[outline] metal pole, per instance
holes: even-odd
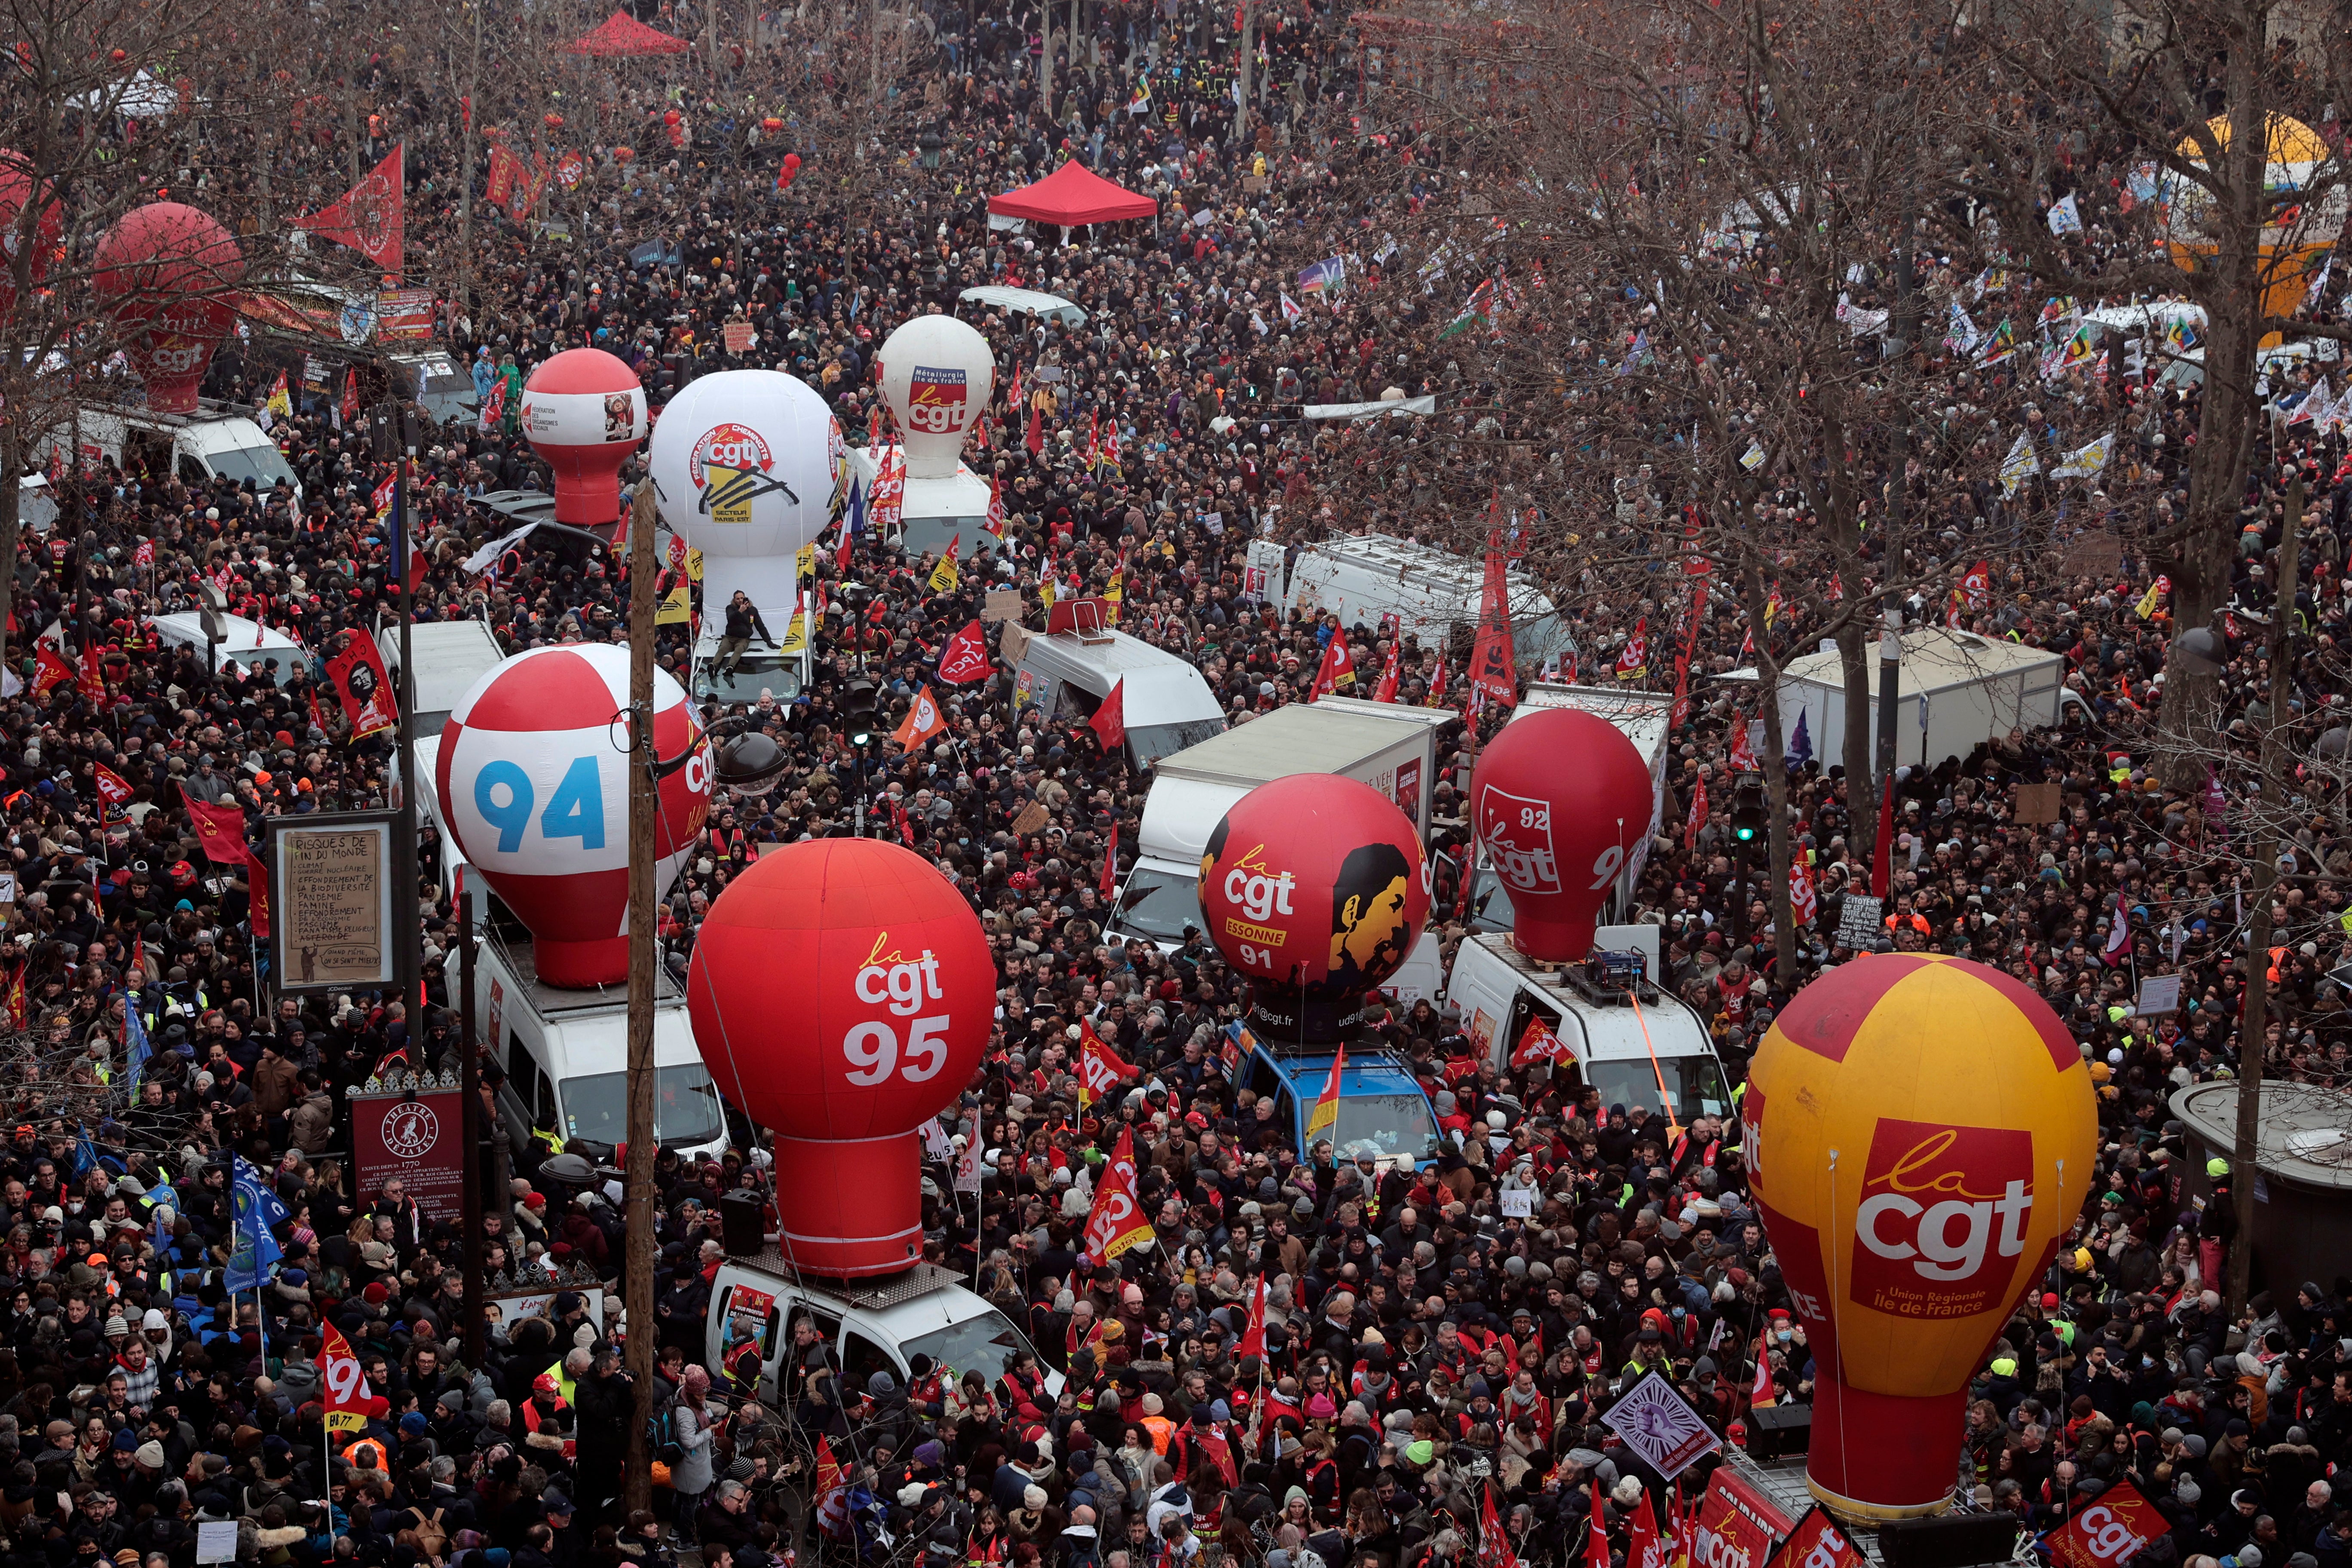
[[[2232,1317],[2242,1309],[2250,1294],[2257,1159],[2267,1024],[2269,950],[2273,940],[2272,900],[2277,879],[2277,813],[2284,809],[2284,707],[2292,686],[2287,668],[2298,570],[2299,529],[2305,492],[2299,477],[2290,482],[2284,504],[2277,589],[2268,642],[2270,683],[2262,747],[2261,805],[2257,811],[2252,868],[2255,897],[2245,958],[2246,988],[2240,1045],[2239,1088],[2231,1173],[2234,1231],[2228,1260],[2227,1307]]]
[[[655,1387],[654,1262],[654,1172],[656,1146],[654,1074],[656,785],[649,767],[655,759],[652,717],[655,632],[656,511],[653,485],[647,480],[637,488],[630,521],[630,586],[629,949],[627,1037],[628,1138],[625,1201],[627,1237],[624,1289],[628,1329],[626,1360],[635,1393],[635,1417],[628,1428],[624,1504],[629,1512],[650,1506],[650,1466],[645,1437]]]
[[[421,1039],[424,1026],[421,994],[421,934],[416,915],[418,887],[416,796],[420,785],[415,764],[415,696],[411,632],[414,595],[408,585],[412,521],[408,507],[409,458],[413,451],[412,421],[394,404],[384,418],[394,450],[394,530],[392,570],[400,587],[398,710],[402,785],[394,857],[397,887],[394,910],[395,925],[395,974],[413,1046]]]
[[[468,1370],[482,1368],[486,1349],[482,1309],[483,1274],[482,1245],[484,1196],[476,987],[477,955],[470,897],[461,885],[457,899],[457,949],[461,961],[460,1043],[462,1105],[461,1140],[466,1152],[465,1184],[463,1190],[465,1353]]]

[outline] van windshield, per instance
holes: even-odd
[[[1339,1121],[1317,1139],[1335,1138],[1335,1149],[1342,1159],[1350,1159],[1368,1150],[1379,1156],[1406,1155],[1418,1160],[1432,1156],[1431,1143],[1436,1133],[1431,1104],[1422,1094],[1344,1095],[1339,1102]]]
[[[1139,867],[1130,874],[1111,923],[1115,930],[1134,931],[1159,942],[1180,943],[1186,925],[1200,926],[1202,921],[1197,899],[1197,879]]]
[[[983,1314],[903,1342],[900,1348],[909,1361],[917,1354],[928,1355],[952,1381],[967,1372],[981,1371],[992,1386],[1015,1354],[1035,1352],[1022,1332],[999,1311],[992,1308]]]
[[[1582,1068],[1584,1079],[1599,1091],[1603,1106],[1644,1106],[1654,1112],[1661,1110],[1659,1086],[1661,1075],[1674,1101],[1669,1113],[1679,1124],[1696,1115],[1723,1116],[1729,1111],[1729,1099],[1717,1058],[1711,1055],[1661,1058],[1654,1068],[1648,1058],[1589,1062]]]
[[[803,685],[801,671],[803,659],[799,653],[781,654],[771,648],[750,648],[731,668],[720,669],[714,659],[698,659],[693,670],[694,692],[698,700],[722,707],[735,703],[756,704],[765,692],[779,702],[788,703],[800,694]]]
[[[655,1112],[658,1142],[663,1146],[692,1145],[718,1137],[722,1127],[718,1091],[704,1065],[692,1063],[660,1068],[657,1071]],[[626,1073],[614,1072],[566,1079],[560,1087],[567,1137],[615,1144],[626,1141],[627,1110]]]
[[[274,446],[216,451],[205,455],[203,461],[215,475],[242,485],[249,479],[257,491],[268,491],[282,478],[291,484],[295,478],[282,453]]]
[[[959,559],[967,559],[979,553],[983,546],[994,543],[986,533],[986,516],[971,517],[932,516],[904,519],[900,548],[911,558],[919,559],[923,554],[942,552],[951,541],[958,541]]]
[[[1223,732],[1228,723],[1222,716],[1167,724],[1135,726],[1127,729],[1127,740],[1139,766],[1150,766],[1160,758],[1182,750]]]

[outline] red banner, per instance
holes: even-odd
[[[2109,1485],[2100,1497],[2045,1539],[2043,1544],[2056,1568],[2118,1568],[2170,1527],[2165,1517],[2126,1479]]]
[[[1490,537],[1485,565],[1485,578],[1478,625],[1468,675],[1474,703],[1507,708],[1516,705],[1516,674],[1506,565],[1498,539]]]
[[[374,640],[363,632],[350,632],[344,647],[328,661],[327,671],[351,727],[350,740],[355,741],[394,726],[397,722],[397,700]]]
[[[1150,1222],[1141,1213],[1138,1197],[1132,1128],[1122,1129],[1113,1156],[1103,1165],[1084,1237],[1084,1255],[1099,1264],[1112,1259],[1152,1234]]]
[[[331,1430],[355,1431],[364,1426],[373,1396],[360,1363],[344,1337],[335,1326],[325,1325],[320,1359],[324,1384],[325,1426]]]
[[[244,868],[249,855],[245,839],[245,820],[242,808],[233,803],[209,805],[189,798],[185,805],[205,856],[213,863]]]
[[[952,635],[941,653],[938,673],[941,681],[951,684],[967,684],[987,679],[992,668],[985,634],[982,623],[975,618],[965,627]]]
[[[1868,1561],[1839,1524],[1817,1504],[1799,1521],[1774,1558],[1774,1568],[1869,1568]]]
[[[131,786],[111,769],[101,763],[94,765],[93,778],[96,791],[107,805],[120,806],[130,801],[133,794]]]
[[[294,226],[357,249],[385,271],[397,272],[403,266],[404,174],[404,145],[396,147],[341,200],[314,215],[294,220]]]
[[[461,1216],[464,1157],[461,1130],[462,1089],[418,1092],[406,1098],[385,1097],[355,1099],[351,1103],[359,1190],[373,1197],[385,1181],[399,1180],[428,1217],[456,1220]]]
[[[1793,1524],[1769,1499],[1751,1488],[1727,1467],[1716,1470],[1698,1513],[1693,1568],[1762,1568]]]

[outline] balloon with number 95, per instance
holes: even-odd
[[[719,1089],[772,1133],[782,1226],[796,1264],[819,1274],[859,1275],[904,1269],[920,1257],[919,1126],[958,1098],[977,1068],[993,1024],[996,972],[985,932],[963,895],[929,861],[893,842],[853,838],[808,841],[778,848],[755,862],[714,901],[699,931],[688,974],[688,995],[697,1045]]]
[[[628,649],[607,643],[534,648],[502,662],[481,677],[450,712],[434,767],[442,821],[465,858],[532,932],[534,963],[541,980],[558,986],[581,987],[625,982],[627,971],[628,757],[615,746],[626,731],[614,721],[628,706]],[[654,742],[664,759],[696,749],[687,765],[662,780],[657,793],[656,897],[663,897],[704,825],[710,800],[711,763],[697,713],[676,680],[657,668],[654,673]]]

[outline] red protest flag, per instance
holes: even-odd
[[[904,720],[891,737],[902,749],[909,750],[947,731],[948,726],[935,699],[927,687],[920,687]]]
[[[1866,1568],[1868,1560],[1833,1518],[1817,1504],[1799,1520],[1789,1536],[1773,1554],[1770,1562],[1800,1568]]]
[[[1395,703],[1401,677],[1401,663],[1402,645],[1400,640],[1393,640],[1380,679],[1373,695],[1373,700],[1384,703]]]
[[[331,1324],[324,1325],[320,1360],[324,1387],[325,1426],[331,1430],[355,1431],[364,1426],[373,1396],[360,1363],[343,1335]]]
[[[130,801],[133,794],[132,787],[115,772],[102,763],[94,764],[93,777],[96,791],[107,805],[120,806]]]
[[[1685,832],[1685,849],[1695,849],[1697,846],[1698,836],[1707,821],[1710,814],[1705,781],[1702,777],[1696,784]]]
[[[2118,1568],[2169,1528],[2169,1521],[2126,1479],[2117,1479],[2063,1525],[2045,1537],[2042,1543],[2055,1568]]]
[[[1511,1058],[1512,1068],[1522,1068],[1532,1062],[1573,1061],[1573,1053],[1540,1016],[1531,1017]]]
[[[1246,1326],[1234,1353],[1237,1359],[1252,1356],[1264,1357],[1265,1353],[1265,1322],[1267,1300],[1267,1289],[1265,1278],[1262,1273],[1257,1279]]]
[[[393,727],[398,722],[396,699],[374,639],[360,630],[348,633],[344,647],[327,662],[327,672],[351,727],[350,740],[355,741]]]
[[[982,622],[976,618],[967,626],[951,636],[941,651],[938,670],[939,678],[947,684],[967,684],[985,679],[990,673],[991,664],[987,642]]]
[[[1125,1062],[1105,1044],[1087,1022],[1080,1021],[1079,1100],[1082,1113],[1124,1080],[1137,1076],[1139,1069]]]
[[[1666,1540],[1658,1528],[1650,1494],[1645,1488],[1636,1506],[1629,1531],[1626,1568],[1667,1568]]]
[[[1605,1523],[1606,1517],[1605,1505],[1598,1479],[1593,1481],[1593,1500],[1589,1521],[1589,1535],[1585,1556],[1586,1568],[1611,1568],[1611,1552]]]
[[[1756,1346],[1755,1373],[1750,1392],[1750,1405],[1752,1408],[1765,1407],[1774,1404],[1776,1393],[1770,1369],[1769,1349],[1760,1338]]]
[[[1469,675],[1474,707],[1491,705],[1508,708],[1517,704],[1516,673],[1509,614],[1507,566],[1497,542],[1491,540],[1486,554],[1479,621],[1473,649]]]
[[[1476,1560],[1479,1568],[1517,1568],[1519,1560],[1496,1507],[1492,1483],[1482,1484],[1481,1512]]]
[[[1310,701],[1326,695],[1336,694],[1340,687],[1353,687],[1355,680],[1355,674],[1345,634],[1335,630],[1325,647],[1310,692]]]
[[[249,919],[253,934],[257,939],[267,940],[271,935],[271,912],[268,899],[268,878],[266,868],[258,857],[248,850],[246,866],[249,904]]]
[[[1123,678],[1115,684],[1088,722],[1107,753],[1125,745]]]
[[[295,219],[293,226],[359,250],[386,272],[398,272],[403,267],[403,238],[404,173],[404,144],[398,145],[340,201],[310,216]],[[500,150],[493,152],[493,180],[496,184],[497,159],[506,154]]]
[[[1123,1128],[1111,1157],[1104,1165],[1084,1234],[1084,1255],[1098,1265],[1115,1258],[1152,1234],[1150,1223],[1141,1211],[1138,1194],[1132,1127]]]
[[[1041,456],[1045,443],[1042,427],[1042,411],[1033,405],[1030,411],[1024,444],[1033,456]]]
[[[1115,896],[1117,885],[1117,858],[1119,830],[1119,825],[1115,821],[1111,826],[1105,854],[1099,890],[1104,898],[1109,899]]]
[[[94,704],[102,708],[108,700],[103,673],[101,654],[96,645],[84,647],[79,661],[77,674],[77,685],[82,695]]]
[[[245,819],[242,808],[232,803],[210,805],[190,798],[185,805],[206,858],[215,864],[244,867],[248,858],[245,834]]]

